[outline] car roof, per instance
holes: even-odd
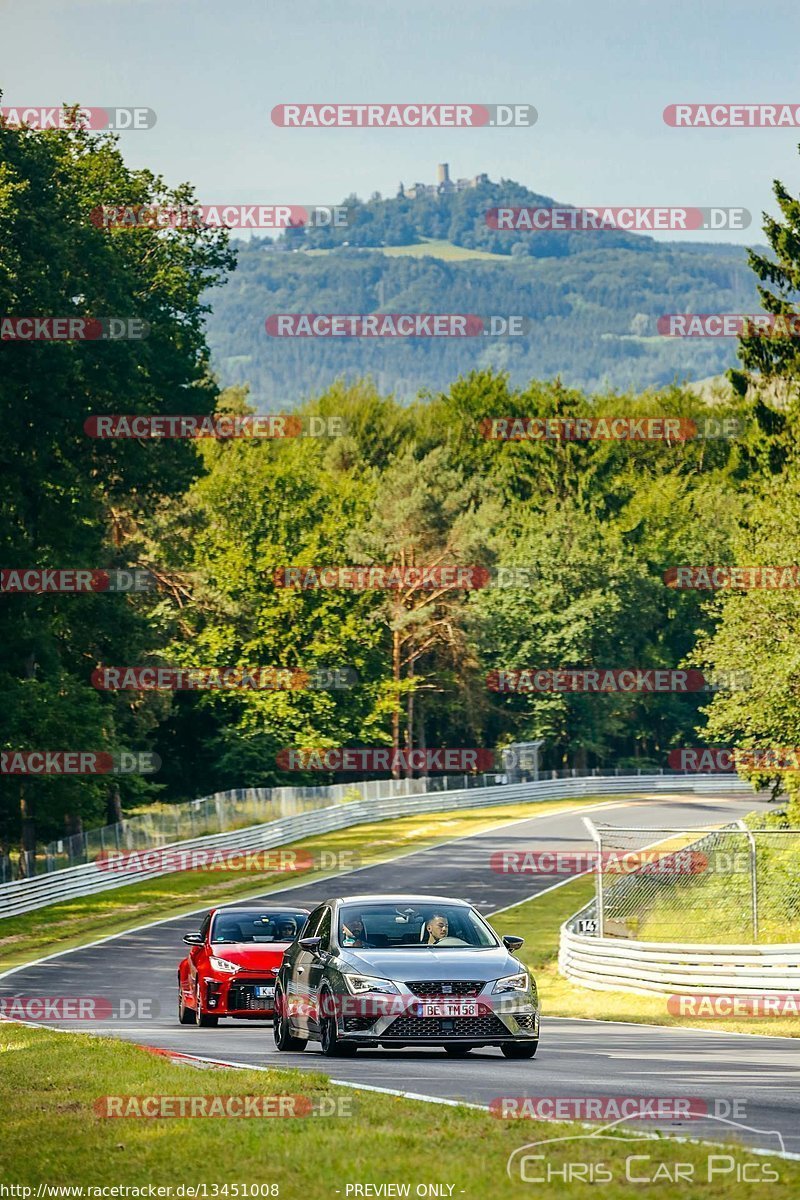
[[[279,906],[273,905],[266,905],[258,907],[237,907],[233,904],[220,906],[210,911],[209,915],[216,915],[223,912],[228,913],[234,912],[241,915],[257,914],[257,915],[285,913],[288,911],[307,914],[311,911],[299,905],[288,904]]]
[[[350,903],[375,904],[380,903],[388,903],[395,904],[399,903],[432,904],[443,904],[472,907],[470,903],[462,899],[436,895],[430,895],[415,893],[377,893],[332,897],[323,903],[332,905]]]

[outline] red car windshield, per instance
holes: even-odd
[[[258,913],[238,911],[220,912],[214,915],[209,941],[216,944],[233,943],[259,943],[290,942],[296,939],[307,919],[307,914],[296,910],[283,910]]]

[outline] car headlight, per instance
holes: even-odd
[[[380,978],[344,973],[343,977],[349,991],[354,995],[366,993],[393,994],[399,994],[399,989],[391,980]]]
[[[496,981],[492,990],[494,993],[501,992],[528,992],[530,987],[529,974],[524,971],[519,973],[501,978]]]
[[[224,973],[234,973],[240,970],[240,965],[231,962],[225,959],[213,956],[209,956],[209,963],[214,970]]]

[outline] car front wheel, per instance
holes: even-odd
[[[321,1016],[320,1021],[320,1038],[322,1054],[329,1057],[348,1057],[354,1055],[357,1050],[357,1045],[351,1042],[342,1041],[338,1038],[334,1006],[330,994],[326,993],[322,997],[320,1007]]]
[[[193,1024],[195,1021],[195,1015],[194,1010],[185,1005],[183,998],[183,992],[179,986],[178,1009],[178,1015],[179,1023],[183,1025]]]
[[[510,1059],[529,1059],[535,1056],[538,1046],[538,1038],[537,1040],[514,1043],[509,1043],[503,1044],[501,1048],[504,1056]]]
[[[304,1039],[296,1037],[291,1034],[288,1019],[285,1013],[285,1002],[281,991],[276,991],[273,1029],[275,1045],[279,1052],[304,1051],[308,1042]]]

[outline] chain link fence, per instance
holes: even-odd
[[[582,915],[580,932],[644,942],[742,944],[751,942],[765,944],[800,942],[800,829],[750,829],[742,820],[711,831],[707,827],[679,828],[627,827],[596,824],[587,817],[583,818],[596,847],[595,904]]]

